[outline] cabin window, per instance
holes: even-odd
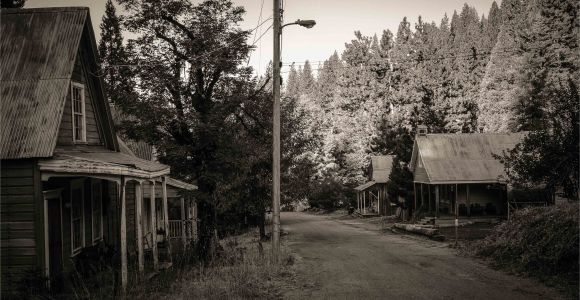
[[[73,139],[74,142],[86,142],[86,127],[85,104],[85,94],[84,85],[79,83],[73,82],[71,85],[72,117]]]
[[[77,253],[84,245],[84,200],[83,181],[76,181],[71,183],[71,246],[73,255]]]
[[[92,185],[92,225],[93,241],[97,241],[101,239],[103,230],[102,225],[102,190],[100,181],[95,181]]]

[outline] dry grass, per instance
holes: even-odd
[[[281,298],[280,287],[289,281],[293,276],[292,266],[293,258],[283,245],[279,261],[273,258],[269,243],[259,243],[256,232],[251,232],[240,236],[233,237],[220,241],[223,249],[220,253],[220,258],[208,266],[200,266],[176,270],[177,274],[170,279],[159,278],[160,281],[171,281],[169,288],[151,292],[140,298],[163,299],[252,299],[261,298],[276,299]]]

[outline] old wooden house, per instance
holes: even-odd
[[[425,127],[420,127],[415,139],[410,165],[410,169],[414,175],[414,203],[415,213],[437,218],[474,217],[484,218],[489,217],[495,218],[506,214],[508,206],[504,166],[494,155],[513,148],[524,136],[520,133],[506,134],[484,133],[460,134],[428,134]]]
[[[369,181],[355,188],[357,192],[357,210],[362,216],[371,215],[388,215],[393,214],[391,204],[387,195],[386,187],[391,171],[394,157],[391,155],[386,155],[384,156],[371,156],[371,161],[369,166],[368,175]]]
[[[194,236],[194,206],[188,193],[196,186],[170,178],[170,167],[151,160],[141,158],[117,136],[113,123],[110,107],[105,99],[102,82],[98,72],[96,44],[88,8],[74,7],[70,8],[2,9],[0,20],[0,94],[1,220],[1,272],[3,292],[12,287],[34,269],[48,279],[45,284],[56,290],[70,282],[70,275],[83,259],[92,260],[105,249],[104,259],[110,258],[118,272],[122,286],[126,286],[129,268],[143,273],[146,268],[157,269],[171,264],[171,237],[183,241]],[[176,213],[171,213],[171,203],[175,203]]]

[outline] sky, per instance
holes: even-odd
[[[285,27],[283,32],[282,61],[286,64],[294,62],[298,64],[310,59],[315,69],[319,62],[325,60],[336,51],[341,52],[344,48],[344,44],[351,41],[354,37],[354,31],[359,30],[365,35],[381,35],[382,31],[388,29],[395,33],[401,20],[406,16],[413,25],[420,14],[425,22],[435,21],[438,25],[445,12],[450,18],[454,10],[460,11],[465,2],[476,9],[479,14],[488,14],[493,0],[284,0],[284,20],[286,24],[299,19],[316,19],[317,25],[311,29],[295,26]],[[106,0],[27,0],[26,7],[79,6],[85,6],[90,8],[91,18],[98,40],[100,32],[99,25],[104,11]],[[247,12],[244,22],[240,25],[244,29],[251,29],[257,27],[261,10],[262,20],[268,19],[272,14],[272,0],[234,0],[235,3],[245,7]],[[249,63],[259,75],[264,72],[273,54],[272,33],[270,29],[256,44],[257,48],[252,53]],[[271,24],[271,19],[256,31],[259,37]],[[287,71],[285,66],[281,72]],[[200,0],[193,0],[194,4]],[[252,36],[249,42],[253,40]]]

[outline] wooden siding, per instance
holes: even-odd
[[[43,240],[39,240],[39,234],[43,229],[42,223],[43,219],[38,217],[41,213],[37,207],[38,203],[38,173],[35,160],[26,160],[10,161],[2,160],[1,165],[1,185],[0,206],[1,214],[0,218],[1,236],[1,273],[3,290],[10,287],[5,284],[18,279],[27,270],[39,268],[43,265],[42,257],[39,253],[43,248]]]
[[[417,163],[416,165],[415,163],[414,177],[414,181],[417,182],[429,183],[429,178],[425,168],[419,166],[419,163]],[[419,155],[418,159],[420,160],[423,158]]]
[[[83,62],[84,58],[83,51],[79,51],[75,64],[71,80],[74,82],[82,83],[84,85],[85,97],[86,139],[86,145],[103,145],[99,126],[97,122],[96,110],[94,100],[93,85],[87,80],[88,76],[86,72],[86,68]],[[62,117],[58,135],[57,146],[62,145],[73,145],[72,115],[71,108],[71,99],[70,86],[66,99],[64,111]]]

